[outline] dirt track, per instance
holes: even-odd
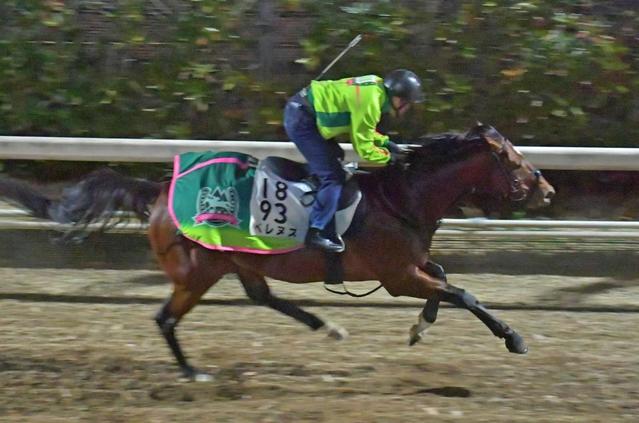
[[[312,285],[302,287],[273,282],[276,293],[311,304],[305,309],[346,327],[352,335],[343,342],[332,341],[271,310],[242,304],[244,296],[236,281],[222,280],[207,296],[207,303],[196,308],[179,327],[179,336],[192,363],[216,375],[211,383],[186,383],[178,380],[175,366],[151,318],[170,289],[159,272],[145,271],[15,269],[1,268],[0,273],[0,421],[41,422],[97,421],[120,422],[290,422],[539,421],[560,422],[639,421],[639,346],[636,339],[639,322],[639,279],[624,279],[480,275],[450,275],[451,282],[468,289],[523,335],[531,348],[527,357],[509,354],[502,343],[468,312],[445,307],[423,343],[409,349],[406,336],[420,309],[418,300],[394,299],[380,293],[362,300],[344,300]]]

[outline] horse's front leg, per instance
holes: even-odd
[[[505,323],[494,316],[471,294],[464,290],[448,284],[445,294],[442,297],[443,300],[467,309],[482,321],[491,331],[495,336],[505,339],[505,345],[510,352],[521,354],[527,353],[528,349],[522,337]]]
[[[471,294],[461,289],[447,283],[445,274],[442,267],[432,262],[427,262],[424,266],[412,267],[405,278],[392,282],[383,283],[391,295],[397,296],[402,295],[427,299],[427,303],[418,318],[418,323],[411,327],[409,335],[409,344],[413,345],[422,339],[429,327],[435,322],[440,301],[445,301],[469,310],[476,316],[499,338],[504,338],[509,351],[522,354],[527,352],[527,348],[521,336],[500,320],[496,318]]]
[[[409,335],[409,345],[413,345],[421,340],[425,335],[429,328],[436,320],[440,302],[447,286],[446,277],[442,267],[435,263],[427,261],[424,265],[417,266],[410,264],[399,273],[395,272],[387,274],[380,278],[383,285],[390,294],[394,296],[405,296],[426,299],[427,301],[422,311],[418,317],[418,322],[410,328]]]
[[[443,280],[446,284],[446,293],[439,299],[429,299],[421,315],[425,321],[433,323],[435,320],[440,299],[453,303],[458,306],[466,308],[481,320],[492,332],[495,336],[505,339],[506,346],[510,352],[522,354],[526,353],[528,349],[522,337],[505,323],[495,317],[471,294],[463,290],[452,285],[448,284],[445,272],[442,266],[429,260],[422,269],[430,276]]]
[[[439,308],[440,300],[440,295],[436,294],[429,298],[428,298],[424,307],[418,318],[418,322],[409,329],[409,345],[412,346],[421,340],[425,335],[428,329],[436,320]],[[427,261],[424,266],[419,266],[420,271],[421,270],[431,277],[447,283],[447,278],[444,270],[442,266],[432,261]]]

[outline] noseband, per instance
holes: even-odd
[[[536,191],[540,189],[540,179],[543,173],[538,169],[533,170],[534,182],[530,190],[524,189],[523,181],[517,177],[513,175],[514,170],[519,170],[522,166],[521,162],[513,171],[509,171],[503,161],[502,156],[505,147],[502,144],[502,148],[498,152],[493,151],[492,155],[498,164],[500,171],[510,187],[510,192],[507,199],[512,202],[519,203],[525,201],[529,201],[533,196]]]

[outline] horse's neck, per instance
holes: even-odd
[[[481,185],[488,172],[490,164],[490,156],[485,154],[479,154],[460,161],[444,165],[432,171],[401,171],[396,168],[384,168],[367,175],[357,175],[358,183],[364,194],[366,204],[375,207],[380,207],[387,213],[420,231],[419,235],[427,241],[438,226],[439,221],[449,209],[465,195],[471,193],[474,187]]]
[[[434,225],[440,220],[449,209],[463,197],[473,191],[475,187],[482,184],[487,175],[487,171],[491,163],[489,154],[477,154],[460,161],[444,165],[431,172],[426,172],[412,179],[409,184],[411,203],[410,207],[418,211],[417,215],[420,221],[420,225],[427,227]]]

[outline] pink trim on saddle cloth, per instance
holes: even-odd
[[[194,168],[180,174],[180,156],[176,155],[174,158],[173,175],[169,189],[168,206],[168,212],[176,228],[181,227],[172,206],[174,197],[175,185],[178,178],[187,174],[193,171],[214,163],[232,163],[237,165],[244,169],[249,167],[249,164],[235,158],[219,158],[210,160],[194,166]],[[283,254],[301,249],[305,246],[302,245],[286,249],[268,250],[264,250],[241,247],[232,247],[210,244],[194,239],[184,234],[182,235],[196,243],[208,249],[222,251],[228,251],[245,253],[262,254],[270,255],[271,254]]]
[[[168,211],[171,218],[176,228],[179,228],[179,222],[175,214],[173,207],[173,203],[174,195],[176,180],[178,179],[180,166],[180,159],[179,155],[174,156],[173,176],[171,180],[169,191],[168,202]]]
[[[238,165],[240,168],[245,169],[249,167],[249,164],[236,158],[217,158],[198,164],[192,168],[182,173],[179,173],[180,167],[180,156],[176,155],[174,157],[173,176],[170,185],[168,203],[169,201],[169,213],[176,227],[179,227],[179,222],[175,214],[172,206],[174,197],[175,186],[177,179],[196,170],[215,163],[229,163]]]
[[[179,156],[175,156],[178,163],[177,169],[174,165],[174,172],[178,178],[186,175],[192,172],[212,164],[223,163],[234,164],[238,165],[242,169],[246,169],[250,166],[249,163],[243,161],[239,159],[230,157],[224,158],[219,158],[213,159],[200,163],[196,165],[192,168],[182,173],[176,173],[180,171],[179,170]]]
[[[238,219],[234,215],[218,213],[203,213],[195,217],[196,223],[201,223],[205,222],[209,220],[215,220],[220,221],[227,222],[233,225],[238,225]]]

